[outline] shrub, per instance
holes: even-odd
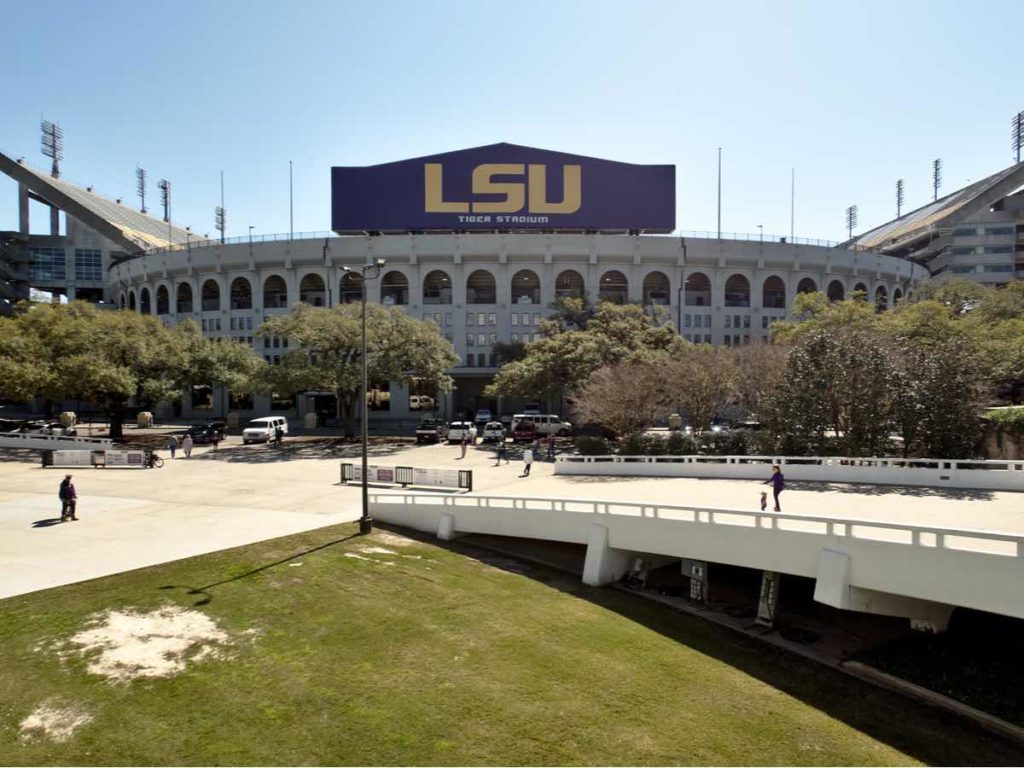
[[[696,438],[689,434],[679,431],[671,433],[668,438],[666,447],[669,455],[677,456],[686,455],[694,455],[699,453],[699,444]]]
[[[587,456],[608,455],[614,452],[608,441],[601,437],[590,435],[584,435],[576,438],[575,443],[575,447],[577,454]]]
[[[706,448],[706,452],[711,455],[746,455],[750,454],[751,431],[747,430],[725,430],[718,432],[706,432],[701,438]]]
[[[644,455],[654,456],[661,455],[665,455],[669,453],[667,439],[660,436],[651,435],[643,438]]]
[[[619,451],[620,455],[635,456],[646,455],[647,446],[645,436],[638,433],[627,436],[620,444]]]

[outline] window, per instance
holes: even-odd
[[[34,281],[43,282],[66,281],[66,269],[65,252],[63,248],[41,247],[34,247],[29,249],[30,257],[30,278]]]
[[[731,316],[729,315],[724,315],[724,328],[730,328],[731,326]]]
[[[475,354],[470,353],[466,355],[465,363],[465,367],[475,367]]]
[[[541,317],[540,313],[534,313],[533,316],[533,324],[535,325],[539,325]]]
[[[556,298],[566,298],[570,297],[583,298],[584,294],[584,281],[580,274],[574,270],[569,269],[562,272],[557,276],[555,284],[555,290]]]
[[[954,229],[953,234],[954,237],[974,237],[977,233],[977,229],[974,227],[958,227]]]
[[[483,347],[481,346],[486,346],[487,342],[487,335],[483,333],[477,334],[477,345]]]
[[[951,255],[969,255],[975,253],[975,248],[973,247],[958,246],[950,249]]]
[[[209,410],[213,408],[213,391],[211,386],[199,384],[192,386],[191,399],[191,405],[194,410]]]
[[[473,347],[475,343],[475,335],[471,333],[467,333],[466,339],[466,343],[467,347]]]
[[[381,287],[381,303],[386,306],[399,305],[408,305],[408,281],[404,274],[396,271],[390,271],[382,278]]]
[[[233,317],[231,318],[230,319],[230,330],[232,331],[236,330],[235,325],[235,318]]]
[[[97,249],[81,249],[75,248],[75,275],[77,280],[82,281],[102,281],[102,258],[101,251]]]
[[[1013,252],[1013,248],[1010,246],[999,246],[995,247],[989,247],[985,249],[985,254],[1009,254]]]
[[[423,303],[427,305],[434,304],[452,304],[452,296],[451,279],[444,271],[436,270],[429,273],[424,280],[423,293]]]
[[[516,327],[519,323],[519,317],[518,313],[512,313],[511,316],[511,325]]]
[[[476,314],[471,312],[467,314],[467,325],[475,325]]]
[[[750,286],[747,278],[739,274],[734,274],[728,278],[725,286],[724,303],[726,307],[750,307]]]
[[[444,313],[444,326],[452,326],[452,313]]]
[[[247,317],[246,320],[246,330],[252,330],[252,317]]]
[[[487,317],[486,313],[478,313],[477,318],[477,325],[483,326],[486,325]]]
[[[703,338],[703,343],[710,344],[711,344],[711,335],[709,334],[705,334]]]
[[[604,301],[616,304],[626,304],[628,300],[628,280],[622,272],[615,270],[610,270],[601,276],[599,284],[599,301]]]
[[[466,303],[471,304],[496,304],[496,287],[495,280],[492,274],[485,270],[476,270],[468,276],[466,286],[467,296]]]
[[[642,286],[643,302],[644,306],[659,305],[670,305],[670,282],[667,276],[658,270],[649,274],[644,278]]]
[[[234,310],[246,310],[252,308],[252,294],[250,282],[244,278],[240,277],[233,280],[230,287],[230,307]]]
[[[489,343],[493,345],[494,344],[498,341],[496,333],[490,333],[489,336]]]
[[[710,306],[711,288],[710,282],[706,275],[698,272],[690,274],[684,282],[684,301],[687,306]]]
[[[698,328],[702,327],[702,315],[694,315],[694,327]]]
[[[751,320],[750,316],[744,316],[743,319],[743,326],[741,326],[745,329],[749,329],[751,326]]]
[[[768,329],[771,321],[771,318],[768,316],[762,316],[761,320],[763,329]]]
[[[985,231],[987,235],[1002,236],[1014,235],[1014,228],[1011,226],[997,226],[995,227],[987,227]]]
[[[1013,265],[1007,264],[999,264],[997,265],[988,265],[984,266],[983,271],[987,273],[1013,272]]]
[[[512,333],[511,336],[511,341],[514,343],[518,343],[520,340],[520,335],[517,333]]]
[[[488,313],[488,324],[492,326],[497,325],[497,318],[496,313]]]
[[[375,411],[390,411],[390,381],[381,383],[371,384],[366,394],[368,410]]]

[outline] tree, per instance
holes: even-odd
[[[687,413],[694,432],[699,433],[710,428],[712,421],[719,410],[735,391],[736,373],[734,360],[728,350],[703,344],[683,346],[673,352],[671,358],[662,363],[669,402],[679,404]]]
[[[188,362],[181,336],[168,328],[157,318],[126,311],[103,311],[83,302],[71,302],[66,305],[37,305],[17,317],[3,321],[5,328],[0,334],[6,348],[0,383],[0,396],[24,400],[27,393],[53,401],[73,399],[91,402],[110,416],[110,437],[117,439],[123,437],[123,421],[129,400],[134,397],[141,404],[176,398],[187,371]]]
[[[766,343],[744,345],[732,348],[732,354],[735,376],[732,402],[745,409],[751,414],[759,417],[767,400],[785,378],[789,348],[783,344]]]
[[[184,345],[185,367],[181,382],[187,387],[197,384],[223,385],[233,392],[253,392],[263,370],[268,367],[267,363],[247,345],[235,343],[225,343],[203,336],[195,321],[188,320],[176,327]]]
[[[686,345],[672,328],[664,325],[637,305],[620,305],[602,303],[583,321],[578,315],[571,323],[563,319],[548,320],[541,325],[541,337],[526,346],[526,356],[503,366],[487,390],[488,394],[544,399],[570,395],[587,382],[591,375],[600,368],[659,351],[674,349]],[[582,307],[578,300],[567,300],[566,304],[573,313]],[[584,328],[577,327],[577,322],[584,322]]]
[[[361,305],[345,303],[326,310],[299,303],[289,315],[272,318],[262,325],[258,333],[265,337],[277,336],[289,339],[291,350],[282,357],[280,365],[267,366],[259,377],[262,390],[288,395],[309,390],[329,390],[337,395],[347,435],[353,437],[356,406],[362,386],[361,339]],[[391,382],[411,383],[414,379],[435,385],[442,390],[450,389],[450,379],[445,372],[459,361],[451,344],[441,336],[434,324],[412,318],[400,309],[368,304],[366,325],[368,379],[370,383]]]
[[[890,431],[890,404],[893,397],[894,379],[890,358],[879,334],[870,328],[853,326],[846,328],[817,328],[801,332],[788,356],[786,373],[779,387],[767,400],[764,419],[784,451],[796,453],[829,451],[831,442],[842,455],[881,455],[887,451]]]
[[[622,438],[643,432],[668,412],[671,406],[669,359],[666,353],[662,352],[645,359],[628,360],[599,368],[577,391],[574,398],[575,410],[584,423],[603,424]]]

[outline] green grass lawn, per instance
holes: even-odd
[[[353,536],[354,526],[339,526],[16,598],[0,601],[0,763],[10,765],[513,764],[1021,764],[1022,751],[953,718],[741,636],[618,591],[585,587],[572,577],[538,567],[502,568],[504,562],[474,549]],[[89,617],[110,609],[146,611],[177,605],[204,613],[233,639],[218,656],[192,661],[176,676],[116,683],[86,670],[88,659],[68,651],[67,639],[87,626]],[[63,744],[47,736],[24,737],[20,725],[38,706],[73,708],[89,717]],[[394,554],[365,551],[366,546],[387,548]]]

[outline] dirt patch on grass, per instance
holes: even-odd
[[[53,699],[40,705],[19,724],[19,738],[23,743],[40,739],[47,739],[60,743],[67,742],[77,729],[93,721],[93,716],[77,705],[71,704],[63,704]]]
[[[69,638],[65,644],[65,653],[77,653],[87,658],[87,668],[90,673],[102,676],[113,682],[128,682],[139,679],[167,677],[181,673],[188,664],[219,656],[231,639],[211,618],[201,612],[173,606],[169,606],[146,613],[130,611],[110,611],[91,617],[86,628]]]
[[[419,543],[415,540],[401,535],[385,531],[378,530],[373,533],[373,539],[383,544],[393,546],[410,546]]]

